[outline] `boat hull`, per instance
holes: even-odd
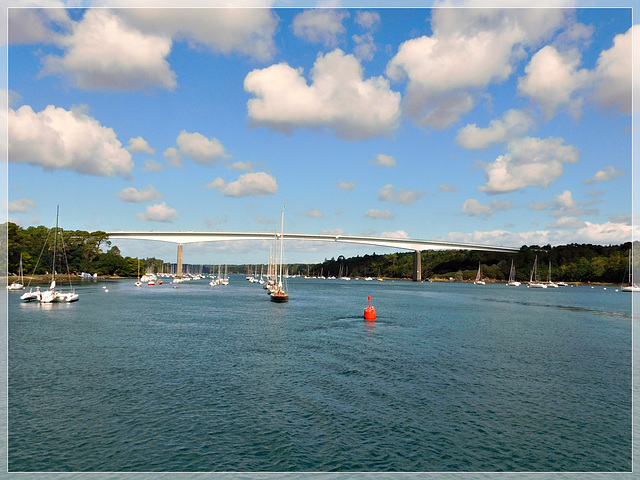
[[[275,292],[270,294],[270,299],[272,302],[279,303],[283,303],[288,302],[289,298],[288,294],[285,293],[281,293]]]

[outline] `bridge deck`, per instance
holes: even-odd
[[[512,253],[518,252],[519,248],[504,246],[498,246],[402,238],[392,238],[344,235],[314,234],[284,233],[284,240],[338,242],[351,243],[386,247],[417,251],[430,250],[473,250]],[[274,240],[274,233],[248,232],[212,232],[190,231],[116,231],[107,233],[110,239],[130,239],[160,241],[181,244],[208,242],[242,240]]]

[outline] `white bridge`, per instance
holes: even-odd
[[[486,245],[400,238],[376,237],[343,235],[286,233],[276,235],[284,240],[338,242],[387,247],[414,251],[414,258],[413,281],[421,281],[421,252],[425,250],[470,250],[512,253],[516,253],[521,249],[512,247]],[[192,243],[243,240],[273,240],[276,233],[240,232],[161,231],[115,231],[113,232],[106,232],[110,239],[125,239],[158,241],[174,243],[178,244],[178,273],[182,268],[182,245]]]

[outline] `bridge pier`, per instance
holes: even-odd
[[[413,277],[413,281],[418,282],[422,281],[421,274],[421,253],[423,253],[419,250],[415,250],[414,253],[414,262]]]
[[[178,244],[177,259],[176,278],[177,278],[181,279],[183,276],[182,272],[183,266],[182,267],[183,261],[183,246],[182,244]]]

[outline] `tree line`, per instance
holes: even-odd
[[[464,281],[473,280],[480,263],[485,279],[505,282],[508,278],[512,260],[516,268],[517,280],[528,281],[534,261],[537,255],[539,267],[539,279],[546,280],[550,261],[552,279],[556,281],[577,282],[595,282],[621,284],[627,275],[629,253],[631,242],[618,245],[571,244],[558,246],[522,246],[519,252],[511,254],[465,250],[422,251],[422,278]],[[139,263],[141,274],[150,269],[156,272],[162,271],[164,261],[153,257],[142,259],[122,256],[120,249],[111,242],[104,231],[63,230],[59,229],[57,271],[65,274],[67,266],[71,275],[85,272],[111,276],[136,277]],[[404,279],[411,278],[413,273],[413,252],[374,254],[347,258],[341,256],[316,264],[289,264],[289,274],[364,277],[378,277]],[[43,226],[23,228],[9,221],[4,226],[7,230],[7,256],[3,270],[12,273],[18,273],[21,255],[25,275],[50,273],[52,267],[55,237],[53,230]],[[228,273],[247,273],[247,265],[228,265]],[[211,269],[203,268],[205,273]]]
[[[553,281],[608,283],[621,284],[628,274],[630,242],[618,245],[571,244],[558,246],[544,245],[522,246],[517,253],[503,253],[460,250],[426,251],[421,253],[422,279],[469,281],[475,278],[480,263],[485,279],[503,282],[508,280],[512,261],[515,265],[517,281],[529,281],[534,261],[537,256],[539,280],[546,280],[551,266],[551,277]],[[312,266],[312,275],[337,276],[341,274],[352,277],[412,278],[414,265],[413,252],[406,252],[381,255],[368,255],[346,258],[341,256]]]

